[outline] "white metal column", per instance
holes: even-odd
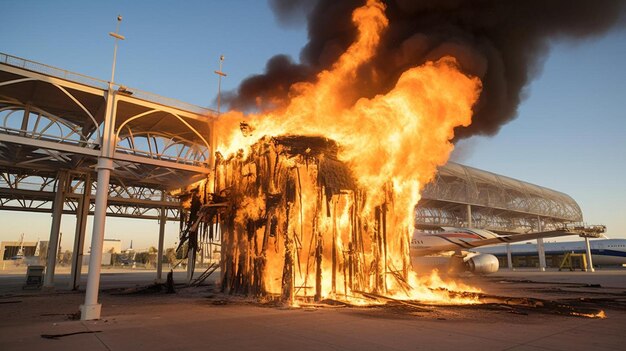
[[[539,270],[541,271],[545,271],[546,269],[545,249],[543,240],[544,239],[541,238],[537,239],[537,248],[539,259]]]
[[[546,269],[546,265],[545,250],[543,238],[539,238],[538,240],[537,238],[537,248],[539,259],[539,270],[541,271],[545,271]],[[541,219],[540,217],[537,217],[537,229],[539,233],[543,230],[542,226]]]
[[[110,177],[110,173],[113,168],[113,163],[111,159],[101,158],[98,162],[98,173],[94,215],[90,256],[87,286],[84,305],[81,305],[81,320],[100,319],[100,314],[101,306],[98,302],[98,294],[100,278],[103,244],[105,228],[108,188]]]
[[[67,186],[67,181],[69,174],[65,171],[59,171],[57,175],[56,193],[53,204],[52,222],[47,254],[46,272],[45,274],[43,288],[48,289],[54,288],[54,280],[55,268],[58,258],[59,236],[61,220],[65,199],[65,193]]]
[[[160,222],[158,246],[157,261],[157,275],[156,279],[157,283],[163,283],[162,275],[164,240],[165,228],[167,216],[167,208],[163,206],[160,210]],[[165,201],[166,197],[165,196],[165,192],[163,189],[162,192],[161,201]]]
[[[506,244],[507,254],[507,260],[508,268],[511,272],[513,269],[512,258],[511,247],[510,243],[508,243]]]
[[[98,160],[97,169],[97,184],[94,213],[88,278],[84,304],[80,306],[82,320],[91,320],[100,318],[101,306],[98,302],[98,298],[103,244],[105,229],[106,215],[110,176],[111,172],[114,168],[112,157],[113,157],[116,144],[115,135],[115,116],[116,112],[115,93],[113,89],[112,83],[110,83],[107,95],[105,117],[101,147],[101,155]]]
[[[77,290],[80,284],[80,280],[82,267],[84,245],[88,215],[90,206],[91,190],[91,176],[87,173],[84,183],[84,191],[81,197],[80,197],[76,215],[76,224],[74,244],[72,259],[71,274],[69,288],[73,290]]]
[[[472,214],[472,209],[470,204],[467,204],[466,207],[467,220],[467,224],[468,228],[472,228],[473,227]]]
[[[593,263],[592,259],[591,250],[590,246],[589,237],[586,236],[585,239],[586,252],[587,264],[586,271],[590,272],[594,272],[595,270],[593,267]]]

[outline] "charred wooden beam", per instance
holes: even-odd
[[[294,271],[294,242],[289,233],[289,219],[291,204],[288,202],[286,210],[286,217],[283,230],[285,249],[285,254],[282,277],[282,285],[281,302],[290,303],[293,301],[294,285],[293,279]]]
[[[314,298],[316,302],[321,301],[322,293],[322,268],[323,246],[323,240],[322,235],[318,232],[317,236],[316,245],[316,256],[315,254],[316,262],[316,270],[315,275],[316,279],[315,292],[315,296]]]

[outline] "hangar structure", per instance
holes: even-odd
[[[476,227],[504,234],[511,234],[545,230],[553,230],[561,228],[569,223],[581,223],[583,219],[582,211],[576,202],[569,195],[550,189],[501,175],[452,162],[449,162],[438,170],[435,180],[427,185],[422,193],[422,198],[416,210],[415,227],[426,228],[446,226],[457,227]]]
[[[62,214],[75,215],[77,219],[72,264],[70,288],[78,289],[87,218],[93,215],[92,244],[85,303],[81,307],[83,319],[97,319],[100,315],[98,296],[101,254],[106,216],[152,219],[160,221],[157,267],[157,279],[161,279],[164,229],[166,220],[179,220],[182,207],[179,199],[171,195],[174,190],[207,177],[215,163],[213,146],[217,144],[213,126],[218,122],[217,113],[211,110],[10,55],[0,53],[0,210],[43,212],[53,214],[48,250],[55,253],[59,243],[59,231]],[[476,227],[511,233],[547,230],[582,221],[581,210],[572,198],[559,192],[458,164],[449,163],[440,169],[435,181],[427,186],[416,209],[416,228],[428,229],[444,226]],[[48,255],[44,287],[53,287],[56,254]]]

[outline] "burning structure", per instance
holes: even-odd
[[[347,296],[348,281],[351,289],[365,285],[362,255],[365,245],[358,230],[359,218],[355,217],[358,193],[349,169],[337,160],[337,148],[335,143],[324,138],[285,136],[259,140],[246,160],[237,157],[222,161],[215,181],[219,188],[228,189],[230,201],[226,215],[225,235],[222,242],[224,252],[222,286],[224,291],[250,293],[255,295],[280,294],[283,301],[293,301],[294,295],[300,292],[305,296],[315,296],[316,301],[330,292],[336,293],[338,282]],[[330,286],[324,286],[322,276],[323,267],[332,274]],[[329,253],[325,260],[324,251]]]
[[[491,96],[497,93],[491,69],[485,74],[487,61],[473,60],[463,55],[460,44],[447,54],[441,54],[448,45],[441,44],[437,55],[430,55],[428,49],[418,55],[414,44],[424,42],[414,35],[402,42],[404,56],[391,55],[394,72],[390,73],[380,62],[385,53],[395,52],[391,47],[403,20],[391,25],[386,14],[387,5],[377,0],[369,0],[360,7],[350,8],[351,28],[336,47],[340,54],[329,54],[332,63],[273,81],[271,73],[243,83],[239,96],[245,100],[244,88],[261,80],[268,94],[253,89],[254,101],[261,112],[249,114],[233,111],[221,115],[216,127],[218,157],[212,177],[198,186],[200,190],[191,203],[190,222],[182,237],[195,249],[198,234],[212,236],[219,224],[222,242],[221,266],[223,292],[261,296],[276,295],[284,302],[295,303],[298,298],[319,300],[327,296],[351,298],[358,292],[425,300],[441,298],[447,286],[435,276],[420,279],[410,270],[409,245],[415,207],[422,189],[433,177],[438,167],[448,161],[456,131],[471,125],[474,112],[488,116],[491,104],[499,105],[498,99],[478,101],[485,83]],[[319,18],[319,11],[332,2],[321,1],[311,18]],[[318,37],[312,34],[312,41],[304,52],[310,54]],[[519,89],[513,89],[512,106],[519,100]],[[398,17],[398,6],[391,6],[390,17]],[[498,129],[494,127],[482,131],[488,134]],[[407,54],[419,59],[406,61]],[[513,112],[503,111],[506,120]],[[526,42],[533,48],[533,39]]]
[[[446,290],[432,291],[434,276],[420,282],[410,269],[409,250],[409,233],[397,214],[395,194],[391,182],[384,190],[382,201],[374,206],[373,211],[367,210],[368,192],[359,186],[349,167],[338,159],[339,148],[334,141],[321,137],[299,136],[264,137],[253,145],[246,157],[241,153],[218,159],[213,181],[202,184],[203,207],[195,207],[190,229],[187,233],[193,243],[198,233],[212,237],[217,224],[221,227],[222,258],[221,263],[221,288],[223,292],[245,294],[259,297],[274,296],[287,303],[294,303],[298,300],[319,300],[328,297],[357,301],[362,292],[409,298],[434,299],[448,294]],[[422,292],[414,290],[415,284],[422,285],[428,281]],[[469,299],[452,299],[453,303]],[[447,287],[436,281],[438,288]]]
[[[449,57],[407,70],[388,93],[346,104],[342,94],[350,89],[351,81],[359,67],[371,58],[388,23],[382,2],[372,0],[354,11],[352,17],[359,34],[355,41],[330,69],[320,72],[315,82],[295,84],[291,87],[292,97],[288,106],[263,114],[245,116],[235,111],[222,115],[216,127],[220,154],[217,158],[213,178],[201,186],[202,190],[192,203],[191,223],[183,238],[190,238],[190,247],[195,247],[195,232],[211,235],[215,224],[220,224],[222,232],[222,287],[224,291],[258,295],[277,294],[284,301],[293,303],[295,296],[322,298],[331,294],[347,297],[356,291],[412,296],[418,279],[411,273],[409,258],[410,230],[420,189],[435,175],[436,167],[446,162],[451,151],[454,127],[470,124],[473,105],[480,91],[480,80],[461,73],[455,60]]]

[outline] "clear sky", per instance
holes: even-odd
[[[279,53],[291,55],[296,59],[307,38],[304,25],[288,27],[278,25],[266,2],[258,0],[207,1],[68,1],[1,0],[0,23],[0,51],[6,53],[107,80],[110,76],[114,40],[106,33],[115,30],[117,14],[124,16],[120,31],[127,38],[119,46],[116,74],[116,81],[125,85],[191,103],[215,108],[214,98],[217,92],[217,78],[213,71],[218,68],[218,57],[225,54],[223,71],[229,75],[221,82],[224,90],[234,89],[245,77],[262,71],[268,58]],[[621,28],[600,37],[580,42],[553,42],[541,75],[529,85],[517,119],[503,127],[498,136],[469,139],[454,157],[465,164],[551,188],[571,195],[581,205],[586,222],[608,225],[608,236],[626,238],[626,88],[626,29]],[[3,225],[0,240],[12,240],[24,232],[27,240],[48,239],[51,215],[0,211],[0,221]],[[155,246],[159,225],[154,221],[107,219],[106,237],[123,239],[123,248],[128,246],[132,237],[136,248]],[[62,221],[63,247],[70,249],[74,230],[74,216],[64,216]],[[173,246],[177,236],[178,223],[167,223],[166,247]]]

